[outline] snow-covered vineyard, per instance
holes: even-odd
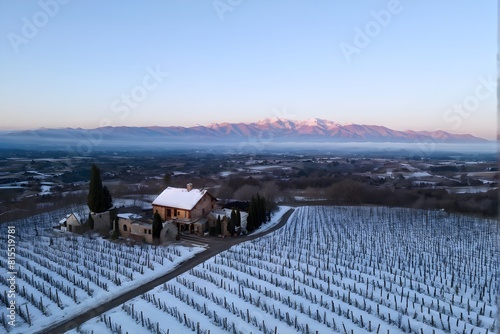
[[[268,236],[235,246],[200,265],[174,280],[85,324],[73,333],[137,333],[141,332],[162,333],[218,333],[222,331],[235,333],[494,333],[498,326],[496,300],[497,296],[495,244],[499,235],[498,222],[446,214],[442,212],[368,207],[303,207],[296,210],[285,227]]]
[[[61,214],[55,213],[45,214],[9,224],[15,227],[15,270],[9,270],[7,255],[0,257],[0,289],[5,292],[0,295],[0,304],[5,305],[0,313],[0,332],[19,333],[37,332],[52,323],[59,321],[66,316],[85,311],[120,294],[166,273],[188,258],[204,249],[200,248],[174,246],[164,247],[153,247],[149,245],[131,247],[126,245],[114,243],[99,237],[91,238],[71,234],[59,235],[49,232]],[[8,324],[9,303],[10,299],[7,293],[11,290],[15,291],[15,327]],[[11,287],[12,281],[7,279],[13,276],[6,273],[12,271],[16,271],[15,284]],[[7,245],[7,232],[0,235],[0,243]]]

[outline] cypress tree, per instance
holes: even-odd
[[[265,197],[260,197],[260,201],[259,205],[260,209],[260,217],[261,223],[265,223],[267,220],[267,216],[266,211],[267,213],[266,206],[266,202]]]
[[[228,222],[227,229],[231,236],[234,235],[235,231],[235,228],[237,220],[237,215],[235,209],[233,208],[231,212],[231,214],[230,218]]]
[[[252,200],[250,205],[253,206],[254,210],[253,209],[254,214],[254,218],[253,218],[255,229],[259,228],[261,224],[260,219],[260,211],[259,204],[260,200],[259,195],[258,193],[255,197],[252,197]]]
[[[113,229],[112,236],[111,236],[113,240],[115,240],[119,238],[120,234],[119,229],[118,218],[115,218],[113,222],[112,220]]]
[[[92,217],[91,213],[89,213],[88,222],[90,229],[94,229],[94,221]]]
[[[91,174],[89,188],[89,192],[87,198],[87,202],[89,209],[93,212],[97,213],[105,211],[107,208],[103,207],[105,206],[104,193],[99,169],[94,163],[91,168]]]
[[[237,215],[235,209],[233,208],[231,212],[231,221],[232,221],[235,226],[237,222]]]
[[[113,205],[113,202],[111,194],[109,190],[105,185],[103,188],[103,197],[104,205],[103,205],[105,209],[106,210],[110,209]]]
[[[256,216],[257,222],[257,226],[260,227],[265,220],[266,219],[262,217],[265,217],[265,210],[262,204],[262,199],[259,194],[256,195],[255,203],[257,210],[257,218]]]
[[[219,215],[217,215],[216,230],[216,235],[220,235],[222,233],[221,220]]]
[[[153,238],[155,239],[159,239],[160,237],[161,231],[163,226],[162,225],[162,219],[158,212],[159,211],[156,211],[153,217],[153,223],[152,230]]]
[[[248,232],[252,232],[257,226],[256,225],[256,216],[257,214],[255,204],[255,199],[256,198],[252,197],[251,202],[249,206],[247,221],[247,230]]]
[[[249,209],[247,221],[247,231],[251,231],[258,228],[267,221],[267,214],[265,198],[260,196],[260,194],[255,195],[257,196],[252,196],[250,206],[249,204]],[[250,225],[250,230],[249,228]]]
[[[236,212],[237,217],[235,218],[237,218],[235,224],[236,226],[240,227],[241,225],[241,213],[239,209],[237,209]]]
[[[100,170],[94,163],[91,168],[91,174],[89,188],[89,192],[87,198],[87,203],[90,211],[97,213],[103,212],[109,209],[113,206],[112,196],[108,188],[102,185],[102,182],[100,174]]]

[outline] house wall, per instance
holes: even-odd
[[[211,195],[205,194],[195,206],[192,210],[179,209],[172,207],[168,207],[157,205],[153,205],[153,213],[158,212],[162,219],[162,220],[166,220],[174,218],[198,218],[207,216],[210,212],[215,206],[216,201],[212,199]],[[170,208],[170,217],[167,213]]]
[[[73,215],[69,215],[71,216],[67,218],[66,223],[67,227],[69,225],[76,226],[80,226],[80,223],[77,218]]]
[[[208,222],[206,221],[202,223],[198,222],[194,223],[194,229],[193,233],[194,233],[201,236],[202,235],[206,232],[208,232]]]
[[[66,231],[74,233],[83,233],[85,229],[85,226],[81,224],[77,218],[73,215],[70,215],[67,219],[64,225],[64,230],[62,228],[60,229],[66,232]]]
[[[228,223],[228,219],[224,219],[221,223],[221,234],[225,236],[230,236],[230,234],[227,229]]]
[[[215,203],[209,195],[205,193],[205,194],[195,206],[191,212],[191,217],[194,218],[204,217],[208,215],[211,212],[215,205]]]
[[[131,234],[132,234],[143,237],[145,242],[149,243],[153,243],[152,229],[152,225],[138,224],[132,224],[131,227]]]
[[[108,231],[112,229],[112,221],[113,213],[110,211],[104,211],[106,212],[98,213],[91,213],[94,223],[94,230],[107,233]]]
[[[155,205],[153,205],[153,214],[158,211],[159,215],[161,216],[162,220],[166,220],[174,218],[191,218],[191,214],[189,210],[178,209],[171,207],[167,207]],[[170,210],[170,216],[167,215],[168,211],[169,208]]]
[[[68,225],[67,230],[67,231],[75,233],[83,233],[84,231],[84,226],[78,225]]]
[[[130,236],[131,230],[131,220],[122,218],[119,218],[118,220],[119,232],[122,237],[127,238]],[[125,232],[125,228],[126,226],[126,230]]]
[[[230,236],[230,234],[227,229],[228,222],[228,218],[225,216],[221,216],[221,235],[228,236]],[[217,214],[213,215],[214,214],[210,215],[209,219],[207,223],[209,228],[213,227],[216,228],[217,222]]]
[[[154,215],[157,211],[158,213],[162,219],[162,220],[166,220],[166,210],[167,208],[162,206],[154,205],[153,206],[153,213]]]

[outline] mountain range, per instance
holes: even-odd
[[[252,123],[215,123],[204,126],[200,125],[191,127],[171,126],[129,127],[125,126],[115,127],[104,127],[93,129],[74,128],[23,130],[0,133],[0,141],[5,146],[22,143],[26,144],[31,143],[36,144],[62,142],[69,144],[77,143],[83,141],[96,141],[110,143],[133,143],[137,144],[158,143],[175,143],[180,142],[193,143],[200,142],[204,143],[211,142],[223,143],[229,141],[248,140],[252,138],[262,141],[289,142],[386,142],[413,143],[425,142],[448,143],[479,143],[489,141],[469,134],[453,134],[441,130],[435,131],[416,131],[410,130],[400,131],[377,125],[343,124],[328,120],[315,118],[303,120],[294,120],[279,118],[268,118]]]

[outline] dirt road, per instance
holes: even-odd
[[[290,209],[283,215],[279,224],[269,230],[262,233],[247,237],[227,238],[223,239],[219,238],[204,238],[199,241],[209,244],[208,249],[179,265],[176,269],[133,290],[125,293],[117,297],[82,314],[76,314],[72,317],[67,319],[62,319],[62,321],[36,333],[48,333],[53,334],[64,333],[105,312],[120,305],[129,300],[139,296],[187,271],[217,254],[226,250],[234,245],[261,237],[278,229],[284,226],[295,209]]]

